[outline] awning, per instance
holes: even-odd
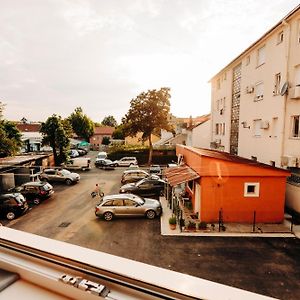
[[[165,169],[165,171],[164,173],[167,181],[171,186],[175,186],[184,182],[186,182],[200,178],[199,174],[197,174],[194,170],[189,167],[185,165],[181,166],[175,167]]]

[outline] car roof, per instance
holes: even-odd
[[[104,196],[103,201],[118,199],[132,199],[132,198],[137,196],[129,193],[125,193],[123,194],[116,194],[108,195]]]
[[[124,175],[127,174],[139,172],[143,173],[148,174],[148,172],[144,170],[140,169],[131,169],[129,170],[125,170],[123,173]]]

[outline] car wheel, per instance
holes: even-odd
[[[41,202],[40,201],[38,198],[35,198],[33,201],[34,204],[37,205]]]
[[[148,210],[146,213],[146,217],[149,219],[154,219],[156,217],[156,213],[152,210]]]
[[[13,220],[15,217],[15,213],[13,212],[9,212],[6,214],[6,218],[9,220]]]
[[[66,179],[65,183],[68,185],[71,185],[72,183],[73,182],[69,179]]]
[[[113,214],[110,212],[105,212],[103,216],[106,222],[107,221],[111,221],[113,218]]]

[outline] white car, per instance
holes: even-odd
[[[137,165],[138,163],[136,158],[134,157],[124,157],[119,160],[114,161],[114,163],[118,166],[125,166],[127,167],[131,165]]]

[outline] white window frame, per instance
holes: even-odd
[[[277,45],[283,42],[284,38],[284,31],[283,30],[279,32],[277,36]]]
[[[295,116],[291,116],[291,138],[299,139],[300,137],[300,115],[293,115]],[[296,129],[295,131],[296,123],[295,125],[297,119],[297,125],[298,129],[297,127],[298,134],[296,136]]]
[[[260,183],[258,182],[245,182],[244,185],[244,197],[259,197],[260,193]],[[253,192],[248,192],[248,187],[249,187],[252,186],[254,187],[254,192],[252,193]]]
[[[254,100],[257,101],[263,100],[264,92],[264,85],[263,81],[262,81],[255,83],[255,96]]]
[[[262,135],[262,131],[261,127],[262,123],[262,119],[256,119],[256,121],[255,119],[253,123],[254,135],[256,137],[261,137]]]
[[[278,95],[280,94],[281,80],[281,73],[276,73],[278,74],[275,74],[274,92],[274,95]]]
[[[265,45],[261,47],[257,50],[257,67],[258,67],[264,64],[266,59],[266,55],[265,50],[266,50]]]

